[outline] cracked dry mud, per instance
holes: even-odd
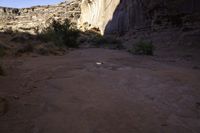
[[[33,58],[29,57],[17,59],[17,61],[13,61],[16,67],[12,69],[11,74],[3,78],[0,78],[1,90],[1,95],[5,96],[9,102],[9,109],[7,113],[0,117],[0,133],[199,133],[200,129],[200,71],[186,65],[180,65],[154,60],[155,57],[139,56],[133,56],[125,52],[101,49],[86,49],[84,50],[75,50],[64,56],[50,56]]]

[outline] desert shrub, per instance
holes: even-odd
[[[5,34],[9,34],[10,35],[14,33],[12,29],[10,27],[8,30],[7,28],[4,32]]]
[[[94,37],[92,41],[98,45],[109,44],[114,44],[121,43],[119,40],[113,37],[108,36],[110,37],[108,37],[104,36],[106,37],[99,35],[95,37],[95,39]]]
[[[134,54],[145,55],[153,55],[154,54],[154,50],[155,48],[153,44],[152,43],[152,42],[141,40],[139,42],[135,43],[131,49],[128,51]]]
[[[39,35],[39,38],[44,41],[47,42],[52,41],[50,42],[54,42],[55,45],[61,47],[67,47],[76,48],[80,45],[77,43],[77,39],[79,36],[79,31],[73,27],[73,25],[70,21],[66,19],[63,23],[53,20],[52,24],[47,28],[42,31]]]
[[[90,37],[88,40],[89,43],[96,47],[100,47],[104,44],[107,43],[107,40],[100,35],[98,34],[95,35]]]
[[[97,35],[93,37],[89,40],[89,43],[92,43],[94,46],[99,47],[103,47],[113,49],[122,49],[124,48],[120,40],[116,38],[113,36],[105,36]]]
[[[36,53],[37,53],[41,55],[48,55],[49,54],[49,50],[47,48],[43,47],[36,49]]]
[[[30,53],[34,51],[34,46],[31,44],[24,44],[20,46],[16,49],[15,54],[15,55],[19,55],[25,53]]]

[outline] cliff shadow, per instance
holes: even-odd
[[[84,34],[81,32],[77,31],[61,33],[60,30],[56,32],[48,31],[47,29],[47,32],[41,33],[34,35],[27,32],[11,32],[13,31],[5,32],[0,32],[0,55],[5,56],[14,56],[33,55],[62,55],[66,53],[68,51],[70,51],[74,49],[79,48],[79,41],[78,34]],[[59,34],[56,33],[59,32]]]
[[[26,54],[37,53],[42,54],[42,51],[44,52],[43,54],[47,54],[47,50],[46,53],[45,53],[46,45],[43,41],[42,42],[38,35],[33,35],[29,33],[25,32],[14,32],[10,30],[9,31],[1,32],[0,33],[0,47],[1,55],[4,56],[21,56]]]
[[[117,6],[112,16],[113,16],[111,20],[109,20],[105,27],[104,33],[105,35],[112,34],[116,34],[123,35],[127,32],[131,30],[140,31],[145,31],[158,28],[162,29],[163,28],[182,28],[185,23],[189,23],[190,27],[191,26],[197,21],[199,21],[200,7],[200,1],[198,0],[192,0],[172,1],[158,0],[154,2],[149,1],[149,2],[144,1],[140,0],[120,0],[120,2]]]
[[[150,29],[150,26],[147,21],[148,19],[148,15],[145,15],[145,13],[143,7],[143,3],[138,1],[137,0],[134,4],[134,1],[124,0],[120,0],[120,1],[115,10],[112,16],[112,19],[107,22],[104,32],[104,35],[114,34],[123,35],[127,32],[134,28],[135,29],[139,30],[140,29]]]

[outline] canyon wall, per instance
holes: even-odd
[[[81,4],[81,16],[79,20],[79,24],[80,28],[86,28],[87,24],[89,24],[89,27],[94,27],[99,28],[102,33],[105,29],[105,28],[109,21],[111,21],[113,18],[113,14],[117,8],[120,2],[120,0],[83,0]]]
[[[198,0],[175,0],[177,1],[171,0],[83,0],[81,6],[81,17],[79,21],[80,27],[88,24],[92,27],[96,27],[100,29],[102,33],[123,33],[128,31],[132,29],[143,29],[147,28],[152,29],[161,29],[165,27],[174,26],[181,26],[190,24],[191,25],[199,25],[200,1]]]
[[[157,48],[162,47],[178,47],[183,46],[191,48],[200,48],[199,42],[200,40],[200,0],[82,0],[81,7],[81,16],[78,23],[81,29],[86,30],[95,27],[95,29],[99,29],[103,35],[108,35],[112,34],[116,35],[123,36],[123,40],[124,46],[128,47],[132,45],[140,40],[148,40],[152,42]]]
[[[61,3],[57,5],[45,6],[34,6],[36,7],[18,9],[12,8],[0,7],[0,31],[3,32],[12,30],[13,31],[24,32],[28,32],[32,34],[36,34],[36,33],[41,31],[41,30],[49,25],[52,20],[53,19],[57,20],[62,21],[67,18],[76,23],[80,16],[80,0],[74,0],[76,1],[68,2],[66,1]]]
[[[176,27],[182,27],[187,26],[197,28],[199,28],[200,23],[200,1],[198,0],[137,0],[69,0],[61,3],[57,5],[45,6],[39,6],[28,8],[19,9],[9,8],[0,7],[0,31],[4,32],[9,30],[23,32],[28,32],[34,34],[41,31],[43,28],[48,26],[53,19],[61,21],[67,18],[73,22],[77,23],[80,29],[85,30],[95,27],[97,29],[99,29],[102,34],[109,34],[118,33],[122,34],[126,33],[131,30],[138,30],[142,29],[151,30],[162,30],[163,28]]]

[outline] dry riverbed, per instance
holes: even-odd
[[[189,61],[184,61],[177,59],[169,59],[164,57],[134,56],[126,52],[114,50],[98,49],[83,49],[81,50],[75,50],[63,56],[20,57],[16,59],[5,59],[4,61],[7,66],[7,76],[0,77],[0,97],[4,97],[0,102],[0,108],[6,107],[4,113],[0,113],[0,133],[199,133],[200,129],[200,70],[199,65]]]

